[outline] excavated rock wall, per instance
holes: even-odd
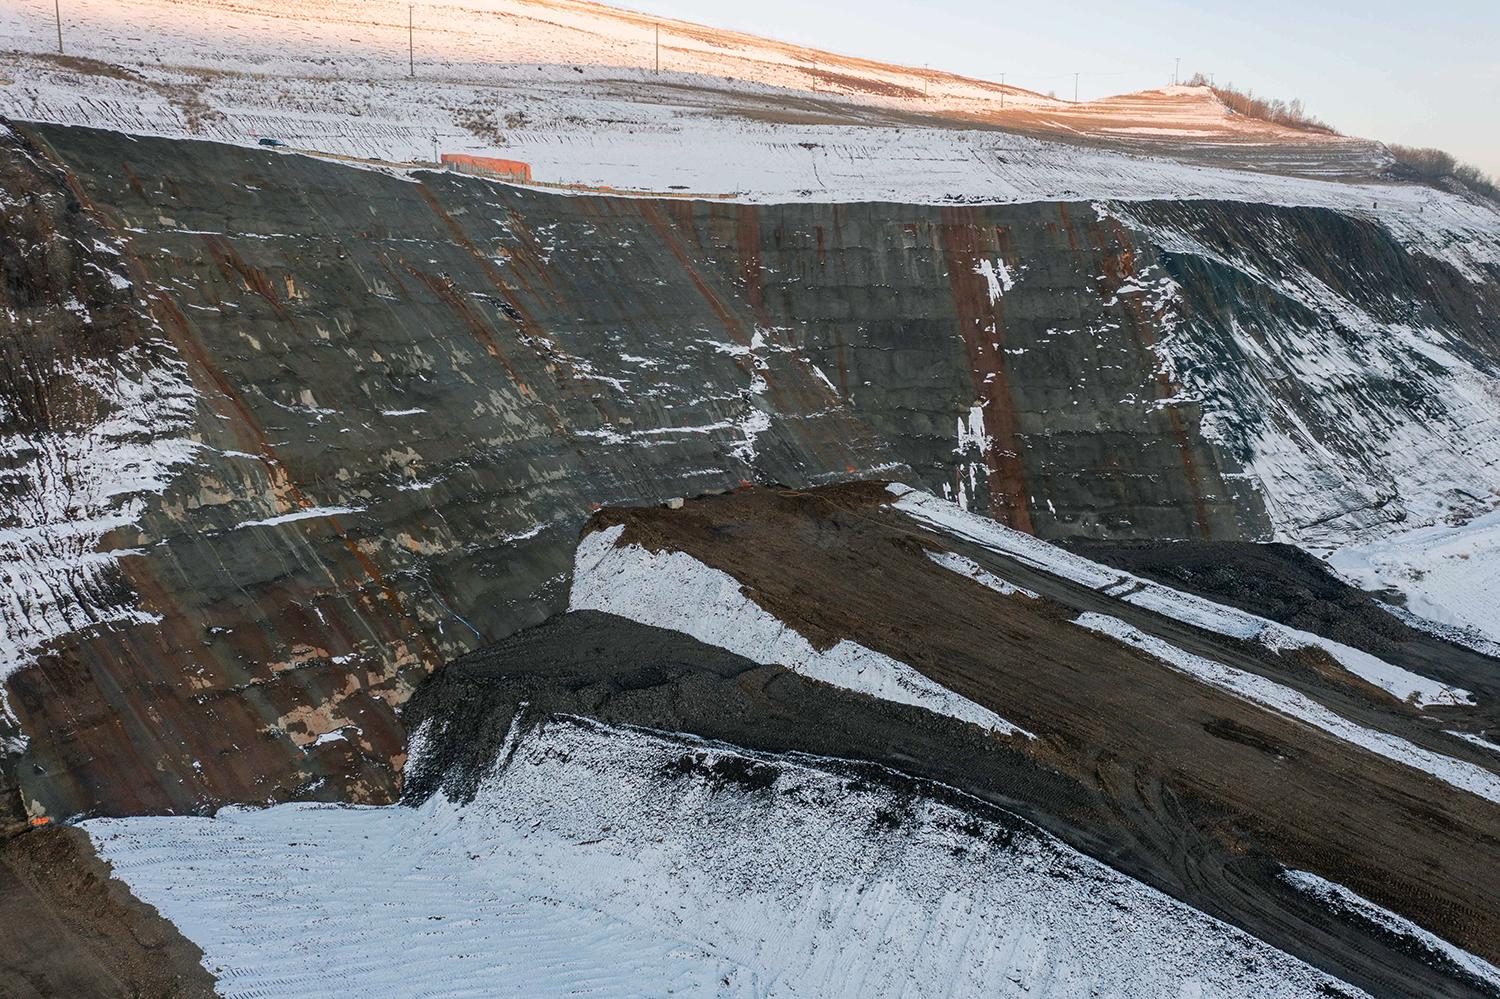
[[[30,741],[12,762],[30,813],[191,811],[222,802],[310,797],[387,801],[395,796],[406,742],[394,710],[428,672],[456,654],[496,641],[562,607],[575,533],[595,505],[643,503],[765,480],[799,486],[852,477],[904,478],[1047,537],[1245,539],[1273,530],[1234,441],[1204,431],[1200,403],[1179,384],[1166,343],[1195,321],[1264,303],[1220,299],[1213,283],[1179,289],[1192,272],[1142,221],[1167,208],[1135,204],[1129,223],[1100,206],[753,205],[554,195],[451,174],[393,175],[274,152],[56,127],[14,126],[2,154],[39,163],[26,185],[75,202],[103,245],[117,248],[131,304],[189,416],[151,410],[122,436],[136,442],[171,432],[181,449],[128,492],[128,515],[100,538],[117,613],[75,622],[14,652],[7,688],[16,730]],[[1300,212],[1205,203],[1197,221],[1230,239],[1247,218]],[[80,381],[59,370],[46,389],[66,395]],[[38,314],[7,336],[61,321]],[[28,308],[12,285],[6,307]]]

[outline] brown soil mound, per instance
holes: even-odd
[[[98,858],[85,833],[76,828],[44,828],[0,841],[0,960],[0,993],[11,999],[56,999],[60,997],[149,997],[153,999],[206,999],[215,995],[213,977],[201,965],[202,952],[152,907],[136,899],[124,883],[111,877],[109,866]]]

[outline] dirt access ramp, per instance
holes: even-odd
[[[1270,870],[1302,869],[1338,883],[1493,961],[1500,958],[1500,813],[1497,804],[1184,674],[1150,655],[1073,622],[1083,611],[1112,615],[1183,650],[1290,687],[1350,721],[1477,767],[1494,770],[1494,760],[1439,728],[1468,709],[1421,712],[1311,655],[1277,653],[1176,621],[924,526],[889,505],[893,497],[876,483],[805,490],[750,489],[688,503],[683,507],[601,511],[594,526],[624,525],[618,544],[685,553],[740,580],[746,595],[822,649],[844,638],[894,658],[1037,736],[1018,743],[1027,757],[1108,800],[1129,828],[1130,849],[1167,881],[1197,881],[1213,910],[1242,925],[1264,924],[1234,859],[1259,856]],[[969,558],[994,575],[1040,594],[1041,599],[1004,595],[933,562],[928,553],[947,549]],[[1251,894],[1271,895],[1264,881]]]

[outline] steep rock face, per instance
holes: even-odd
[[[117,574],[119,615],[78,621],[10,659],[9,694],[27,745],[17,773],[33,813],[189,811],[224,801],[317,797],[388,801],[396,790],[405,739],[393,712],[425,673],[456,654],[499,639],[561,607],[576,531],[592,507],[691,495],[757,479],[802,486],[854,475],[906,478],[1042,536],[1248,538],[1276,529],[1241,463],[1256,456],[1241,438],[1206,431],[1199,413],[1235,404],[1232,355],[1199,380],[1224,392],[1183,390],[1201,371],[1178,361],[1188,313],[1213,330],[1267,299],[1221,297],[1222,283],[1147,223],[1182,226],[1163,205],[1131,205],[1131,220],[1106,206],[753,205],[550,195],[447,174],[390,175],[270,152],[31,125],[10,140],[7,158],[32,141],[36,189],[75,198],[106,246],[119,246],[133,320],[161,343],[147,371],[172,374],[171,405],[142,422],[148,433],[183,438],[186,451],[131,488],[129,517],[109,521],[97,543]],[[1192,225],[1230,243],[1256,219],[1286,220],[1312,257],[1345,253],[1349,237],[1378,242],[1445,290],[1409,283],[1468,336],[1476,371],[1493,336],[1486,289],[1439,262],[1417,261],[1373,223],[1290,210],[1203,203]],[[1269,303],[1289,329],[1307,318],[1306,306]],[[43,381],[65,397],[80,380],[57,368]]]
[[[156,617],[140,608],[119,567],[120,552],[100,549],[108,532],[131,524],[144,510],[140,495],[158,491],[194,450],[186,435],[193,409],[193,391],[172,346],[150,314],[138,308],[132,280],[117,242],[101,218],[83,205],[70,179],[30,142],[7,130],[0,134],[0,315],[5,333],[0,339],[0,677],[31,659],[46,643],[79,631],[151,623]],[[12,767],[27,741],[12,702],[0,693],[0,826],[23,820]],[[58,679],[48,695],[62,704],[100,679],[86,675]]]
[[[1462,244],[1406,246],[1388,231],[1340,213],[1316,209],[1287,212],[1252,206],[1238,207],[1232,228],[1213,206],[1191,203],[1111,207],[1108,211],[1147,233],[1175,283],[1177,329],[1162,345],[1167,367],[1207,413],[1202,427],[1243,462],[1268,508],[1278,537],[1312,546],[1332,547],[1401,526],[1472,517],[1500,500],[1500,267],[1466,261]]]

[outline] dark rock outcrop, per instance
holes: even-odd
[[[167,453],[149,489],[101,499],[115,515],[98,541],[112,613],[72,623],[20,650],[6,683],[17,730],[30,739],[16,770],[29,809],[53,814],[207,810],[222,802],[317,798],[388,801],[397,793],[405,739],[393,709],[440,663],[541,620],[562,606],[575,534],[593,506],[650,502],[766,480],[801,486],[860,476],[903,477],[1047,537],[1252,539],[1272,526],[1234,447],[1218,443],[1163,361],[1167,304],[1144,287],[1176,269],[1160,238],[1085,204],[995,206],[755,205],[554,195],[437,172],[403,177],[274,152],[57,127],[15,126],[3,155],[32,163],[37,197],[74,200],[132,290],[78,288],[94,313],[125,296],[161,358],[171,418],[148,406],[133,434]],[[1225,234],[1300,211],[1208,203],[1194,208],[1193,226]],[[1225,271],[1185,296],[1206,322],[1261,303],[1225,298]],[[1395,245],[1374,223],[1348,222],[1359,238]],[[1339,252],[1320,232],[1308,221],[1309,254]],[[78,379],[62,374],[45,391],[66,396]]]

